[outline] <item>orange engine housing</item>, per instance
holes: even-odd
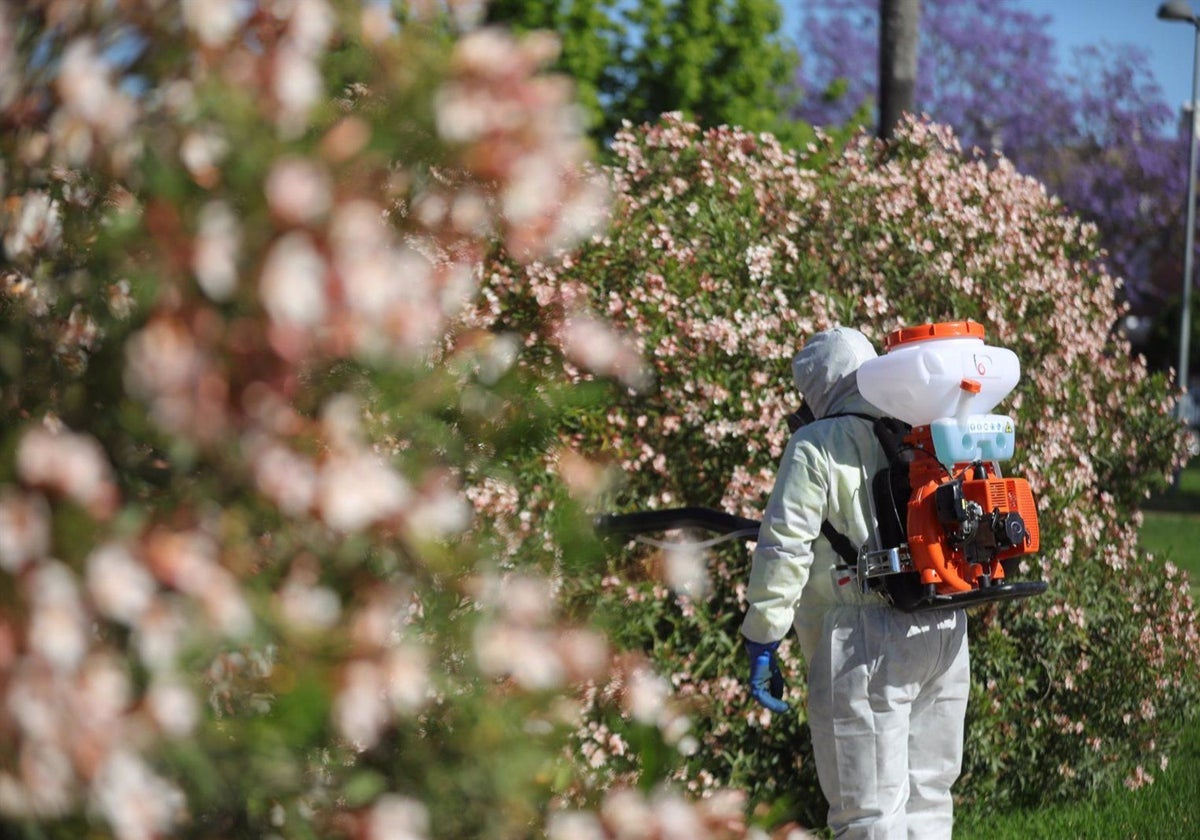
[[[949,474],[933,455],[927,427],[917,427],[910,437],[916,454],[909,473],[912,492],[908,505],[907,526],[910,557],[923,585],[933,585],[941,595],[972,590],[1004,578],[1003,562],[1038,550],[1040,541],[1036,505],[1030,486],[1025,479],[997,477],[991,464],[960,464]]]

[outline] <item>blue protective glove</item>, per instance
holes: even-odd
[[[790,705],[781,699],[785,685],[782,673],[779,667],[776,652],[780,642],[758,643],[746,639],[745,648],[750,660],[750,670],[749,681],[751,697],[768,710],[777,713],[784,713],[790,710]]]

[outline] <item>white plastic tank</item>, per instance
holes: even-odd
[[[964,424],[968,415],[986,414],[1011,392],[1020,379],[1020,365],[1016,354],[1005,348],[985,345],[983,325],[971,321],[926,324],[894,331],[885,340],[886,354],[862,363],[857,373],[858,389],[868,401],[886,413],[914,426],[928,425],[939,418],[954,417]]]

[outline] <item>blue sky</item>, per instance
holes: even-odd
[[[1074,46],[1128,43],[1147,51],[1151,67],[1169,105],[1178,108],[1190,100],[1193,72],[1194,30],[1186,24],[1159,20],[1155,15],[1161,0],[1014,0],[1015,5],[1030,12],[1051,17],[1051,33],[1059,45],[1060,59],[1065,62]],[[786,16],[783,32],[790,36],[799,18],[797,10],[808,4],[819,4],[821,0],[780,0]],[[1191,0],[1192,8],[1200,12],[1200,0]]]
[[[1160,0],[1017,0],[1017,5],[1031,12],[1052,17],[1051,30],[1065,59],[1072,46],[1107,43],[1129,43],[1144,49],[1149,55],[1151,67],[1159,84],[1164,90],[1166,102],[1175,107],[1181,106],[1191,98],[1195,30],[1185,23],[1162,21],[1156,15]],[[1200,10],[1200,4],[1193,0],[1191,8]]]

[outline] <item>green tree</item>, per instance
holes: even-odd
[[[783,16],[776,0],[649,0],[631,5],[605,0],[502,0],[489,6],[488,21],[509,25],[516,30],[550,29],[560,36],[563,50],[557,68],[575,78],[591,135],[602,142],[612,138],[625,119],[635,124],[656,119],[663,112],[678,111],[706,126],[733,123],[753,131],[768,130],[785,137],[802,131],[783,116],[787,110],[787,89],[795,63],[794,49],[778,34]]]

